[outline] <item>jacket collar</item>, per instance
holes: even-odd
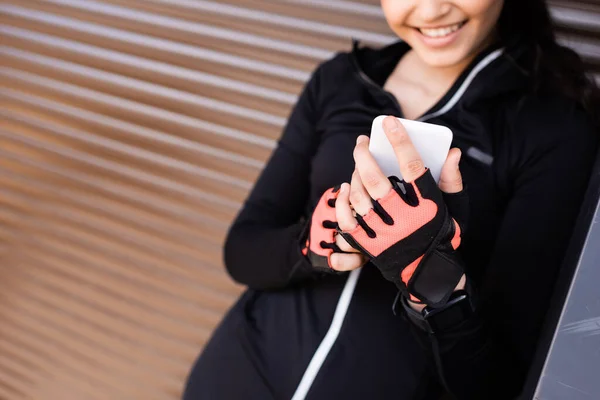
[[[419,119],[424,121],[441,115],[451,110],[459,104],[470,103],[497,96],[511,91],[522,90],[527,80],[526,74],[517,65],[516,60],[522,56],[525,50],[522,46],[517,45],[505,48],[495,44],[490,46],[480,53],[461,74],[448,91],[438,102]],[[403,55],[410,50],[410,46],[401,40],[379,49],[375,49],[368,47],[360,47],[359,40],[354,40],[350,55],[355,71],[355,76],[369,85],[369,89],[382,92],[384,83],[393,71]]]

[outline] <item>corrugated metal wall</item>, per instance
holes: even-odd
[[[222,266],[221,245],[228,226],[273,147],[299,91],[315,65],[338,50],[349,48],[351,36],[379,46],[393,40],[376,1],[254,0],[205,1],[201,0],[15,0],[2,2],[0,66],[0,399],[171,399],[179,397],[188,369],[220,318],[241,290],[228,279]],[[555,8],[556,16],[588,61],[600,66],[600,4],[588,1]]]

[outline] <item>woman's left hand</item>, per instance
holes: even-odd
[[[460,194],[463,190],[462,176],[458,167],[461,154],[458,148],[451,149],[442,170],[438,189],[431,187],[431,180],[436,185],[418,153],[400,122],[395,117],[387,117],[383,123],[385,133],[394,149],[404,181],[404,185],[408,192],[404,194],[384,175],[369,151],[369,138],[363,135],[358,138],[354,153],[356,168],[349,187],[342,187],[347,195],[339,197],[336,204],[336,212],[340,230],[345,239],[368,255],[380,269],[386,278],[393,281],[400,287],[408,288],[413,300],[426,301],[427,288],[410,288],[411,278],[432,242],[431,236],[439,237],[451,244],[452,249],[441,249],[441,252],[451,253],[459,246],[461,226],[445,212],[439,212],[440,208],[446,209],[440,190],[448,194]],[[396,260],[390,260],[389,248],[397,246],[400,241],[404,243],[403,248],[398,248],[390,253],[412,253],[411,262],[407,265],[397,265]],[[455,279],[459,287],[465,283],[463,274],[446,279]],[[431,273],[439,270],[440,264],[429,268]],[[419,293],[415,299],[412,289]],[[432,228],[427,232],[423,232],[427,227]],[[439,295],[434,301],[440,301]]]

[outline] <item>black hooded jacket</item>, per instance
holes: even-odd
[[[269,398],[288,399],[302,390],[307,399],[419,399],[440,398],[442,376],[451,392],[459,399],[512,399],[519,393],[529,366],[553,288],[588,181],[598,143],[597,134],[588,116],[576,103],[556,94],[530,95],[530,78],[516,64],[526,49],[490,47],[473,61],[449,90],[420,120],[447,126],[454,132],[453,146],[463,151],[460,167],[471,198],[470,223],[460,248],[470,281],[479,295],[477,315],[454,331],[438,334],[439,367],[432,356],[430,337],[390,311],[397,289],[370,264],[351,274],[331,275],[316,273],[300,251],[299,237],[307,218],[325,189],[349,180],[354,169],[352,153],[357,136],[369,133],[372,120],[380,114],[403,116],[395,97],[381,88],[409,46],[400,41],[382,49],[358,48],[338,55],[318,67],[299,98],[278,145],[229,232],[225,248],[225,264],[233,279],[250,287],[222,322],[190,377],[190,386],[201,384],[217,398],[237,398],[222,380],[237,382],[247,399],[259,396],[252,385],[261,386]]]

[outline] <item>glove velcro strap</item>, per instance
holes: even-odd
[[[464,273],[461,260],[458,252],[454,250],[449,242],[454,235],[455,229],[455,222],[450,218],[446,217],[442,228],[418,264],[408,282],[407,291],[422,302],[427,304],[432,307],[440,306],[446,303],[452,294]]]
[[[437,249],[424,256],[408,284],[408,291],[422,302],[434,308],[446,303],[455,289],[464,273],[463,269],[454,255],[445,254]]]

